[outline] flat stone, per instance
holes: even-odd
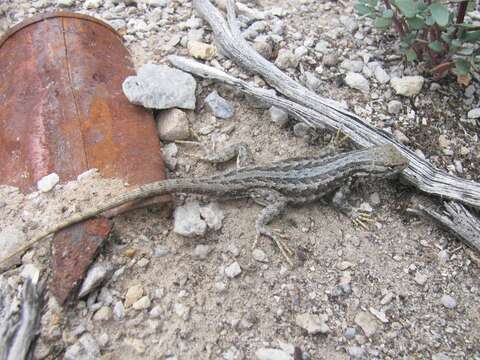
[[[380,66],[376,66],[378,67],[375,67],[374,74],[377,81],[381,84],[385,84],[389,82],[390,81],[390,77],[386,71]]]
[[[185,204],[186,205],[176,207],[174,213],[174,232],[178,234],[187,237],[202,236],[206,233],[207,226],[206,222],[201,218],[200,213],[200,206],[198,202],[190,201]]]
[[[134,285],[128,289],[125,298],[125,306],[127,306],[128,307],[132,305],[137,301],[143,296],[143,289],[141,285]]]
[[[195,97],[196,81],[190,74],[164,65],[146,64],[139,69],[137,76],[127,77],[123,83],[123,90],[130,102],[149,108],[160,109],[166,109],[176,107],[186,109],[195,109]]]
[[[255,352],[255,356],[257,360],[293,360],[293,357],[284,351],[282,350],[270,348],[260,348]]]
[[[355,318],[355,323],[362,328],[362,329],[367,337],[374,335],[377,330],[377,324],[375,319],[371,315],[366,312],[361,311],[357,314]]]
[[[39,191],[45,193],[50,191],[58,184],[60,180],[59,176],[55,173],[52,173],[48,175],[41,178],[37,183],[37,187]]]
[[[205,60],[209,60],[213,59],[216,53],[216,49],[215,46],[198,41],[189,41],[188,46],[188,48],[189,54],[195,58]]]
[[[330,330],[328,326],[325,322],[326,320],[324,316],[320,317],[321,316],[305,313],[304,314],[300,314],[296,316],[296,325],[302,328],[307,331],[310,335],[321,334],[327,334]]]
[[[264,263],[268,262],[268,259],[264,251],[260,249],[254,249],[252,252],[252,256],[256,261]]]
[[[112,267],[104,263],[99,263],[93,265],[88,271],[82,284],[82,286],[77,297],[81,298],[85,296],[98,287],[102,283],[103,283]]]
[[[234,114],[234,108],[228,101],[223,98],[215,91],[212,91],[205,99],[205,104],[208,109],[212,112],[215,117],[225,119],[231,118]]]
[[[185,140],[189,138],[190,134],[189,124],[187,114],[183,111],[176,108],[164,110],[158,113],[156,118],[157,126],[158,133],[161,140],[168,141]]]
[[[240,275],[242,271],[240,265],[237,263],[239,262],[235,262],[225,268],[225,275],[230,278],[234,278],[239,275]]]
[[[419,94],[423,86],[424,82],[424,78],[421,76],[406,76],[401,78],[395,77],[390,80],[390,83],[393,89],[395,90],[396,94],[409,97]]]
[[[362,75],[357,73],[351,72],[350,72],[346,74],[345,80],[346,84],[351,88],[359,90],[365,93],[369,93],[370,87],[368,80]]]

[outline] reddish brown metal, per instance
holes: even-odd
[[[91,168],[98,168],[103,176],[122,178],[132,186],[165,179],[164,167],[160,154],[160,147],[152,114],[140,107],[130,104],[122,92],[122,82],[128,76],[134,74],[133,65],[120,37],[111,27],[96,19],[84,15],[67,13],[54,13],[30,19],[11,29],[0,41],[0,183],[19,187],[24,192],[35,190],[37,180],[50,173],[56,172],[62,181],[74,180],[77,175]],[[73,239],[72,248],[82,249],[87,247],[92,235],[95,243],[97,237],[80,226],[75,228],[79,235],[74,237],[71,232],[55,235],[55,254],[61,254],[69,248],[67,239]],[[91,260],[86,261],[80,250],[81,264],[70,256],[68,260],[54,259],[55,271],[68,272],[75,268],[76,278],[85,272]],[[56,274],[55,281],[66,281],[69,276]],[[66,299],[66,289],[59,300]]]

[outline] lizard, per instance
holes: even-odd
[[[296,158],[278,161],[264,165],[254,165],[242,167],[216,175],[192,178],[167,179],[139,186],[92,208],[76,213],[49,227],[8,256],[0,260],[0,265],[15,256],[26,251],[38,242],[67,227],[87,219],[98,216],[107,211],[129,202],[141,200],[164,194],[184,193],[233,198],[249,198],[264,207],[257,219],[255,244],[261,235],[272,239],[291,266],[290,256],[293,252],[280,240],[280,236],[269,228],[268,224],[277,217],[291,204],[301,204],[315,201],[329,194],[334,193],[332,200],[334,206],[358,224],[364,225],[363,221],[369,220],[367,214],[351,206],[347,200],[351,183],[356,179],[368,177],[373,178],[386,178],[394,176],[407,167],[409,161],[392,145],[381,145],[371,148],[340,153],[332,156],[327,152],[314,158]]]

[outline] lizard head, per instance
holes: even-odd
[[[399,152],[394,145],[388,144],[387,145],[383,145],[372,148],[373,156],[372,170],[370,175],[377,176],[389,176],[394,175],[400,172],[406,168],[409,163],[408,159]]]

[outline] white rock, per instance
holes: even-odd
[[[93,317],[93,320],[96,321],[107,321],[111,319],[112,317],[112,309],[108,306],[103,306],[98,310],[97,310]]]
[[[136,301],[132,306],[135,310],[141,310],[150,308],[151,302],[148,296],[143,296],[143,297]]]
[[[239,275],[240,275],[242,271],[240,265],[237,263],[239,262],[235,262],[233,263],[227,267],[226,267],[224,271],[226,276],[230,278],[234,278]]]
[[[128,289],[125,298],[125,306],[127,306],[127,307],[132,305],[143,296],[143,290],[142,286],[138,284],[133,286]]]
[[[287,113],[281,109],[274,106],[272,106],[269,110],[270,117],[272,121],[273,122],[279,126],[282,127],[286,125],[288,121],[288,113]]]
[[[421,76],[406,76],[401,78],[395,77],[390,80],[390,83],[392,87],[398,95],[409,96],[414,96],[420,93],[424,83],[424,78]]]
[[[369,83],[367,79],[362,75],[357,73],[352,72],[348,72],[345,78],[345,80],[346,84],[350,87],[361,91],[365,93],[368,93],[370,89]]]
[[[125,314],[123,303],[121,301],[117,301],[114,306],[113,309],[113,314],[115,319],[117,320],[121,320],[124,318]]]
[[[340,64],[340,68],[341,68],[349,72],[353,72],[357,73],[361,72],[364,66],[364,64],[362,61],[356,60],[352,60],[346,59]]]
[[[398,114],[401,112],[402,108],[402,104],[400,101],[396,100],[392,100],[388,103],[387,107],[388,113],[393,114]]]
[[[100,358],[100,349],[94,337],[89,333],[84,333],[77,342],[67,348],[64,355],[64,360],[92,360]]]
[[[299,59],[289,50],[283,48],[279,50],[277,57],[275,61],[275,65],[281,69],[285,70],[289,68],[296,68],[299,62]]]
[[[57,4],[61,7],[70,7],[74,5],[75,1],[76,0],[57,0]]]
[[[472,109],[468,112],[467,117],[470,119],[475,119],[480,118],[480,108],[476,108]]]
[[[188,48],[189,54],[195,58],[205,60],[210,60],[214,57],[216,53],[216,49],[213,45],[197,41],[190,41],[188,44]]]
[[[160,305],[155,305],[150,312],[150,317],[155,318],[160,318],[163,313]]]
[[[260,348],[255,352],[255,356],[257,360],[293,360],[293,357],[284,351],[283,350],[268,348]]]
[[[374,73],[375,77],[380,84],[385,84],[389,82],[390,81],[390,77],[388,74],[381,66],[377,66],[374,71]]]
[[[16,250],[27,241],[26,235],[19,229],[13,226],[9,226],[4,229],[0,232],[0,258],[3,258],[9,255]],[[16,256],[6,263],[1,265],[0,264],[0,269],[6,269],[12,266],[21,262],[21,257],[20,256]]]
[[[58,184],[60,179],[58,175],[56,173],[52,173],[48,175],[41,178],[37,183],[37,187],[40,192],[44,192],[45,193],[50,191]]]
[[[444,294],[441,299],[441,302],[443,306],[449,309],[454,309],[457,305],[457,301],[451,296],[447,294]]]
[[[23,268],[21,274],[20,274],[23,278],[31,280],[32,284],[36,285],[38,281],[40,276],[40,272],[38,268],[34,265],[32,264],[26,264]]]
[[[81,298],[85,296],[100,285],[105,279],[111,268],[107,265],[103,263],[99,263],[93,265],[88,271],[82,284],[81,288],[77,297]]]
[[[205,221],[208,227],[214,230],[220,230],[222,226],[224,217],[225,216],[223,211],[215,201],[206,205],[200,207],[200,215]]]
[[[168,141],[185,140],[189,138],[190,134],[189,124],[186,112],[176,108],[171,109],[163,110],[158,113],[156,118],[157,126],[158,133],[161,140]]]
[[[174,306],[174,310],[177,316],[183,319],[184,320],[188,320],[190,313],[190,309],[189,307],[184,305],[184,304],[179,303],[175,303]]]
[[[96,9],[100,7],[102,3],[102,0],[86,0],[83,5],[85,9]]]
[[[160,109],[164,109],[176,107],[187,109],[195,109],[195,99],[196,80],[189,74],[179,70],[163,65],[146,64],[139,69],[137,76],[127,77],[122,86],[125,94],[130,102],[149,108]]]
[[[185,205],[177,207],[174,212],[174,232],[180,235],[188,237],[201,236],[205,234],[207,227],[206,222],[201,218],[200,213],[200,206],[198,202],[189,201]]]
[[[173,142],[167,144],[162,147],[162,153],[164,162],[168,169],[172,171],[175,170],[177,163],[177,159],[178,149],[177,145]]]
[[[254,249],[252,252],[252,256],[256,261],[265,263],[268,262],[268,259],[265,253],[265,252],[260,249]]]
[[[204,259],[206,259],[211,250],[209,246],[208,245],[198,244],[194,249],[192,253],[192,257],[203,260]]]
[[[327,334],[330,330],[328,326],[325,322],[326,320],[324,316],[320,317],[321,316],[306,313],[304,314],[298,314],[295,319],[296,325],[302,328],[312,335],[319,334]]]

